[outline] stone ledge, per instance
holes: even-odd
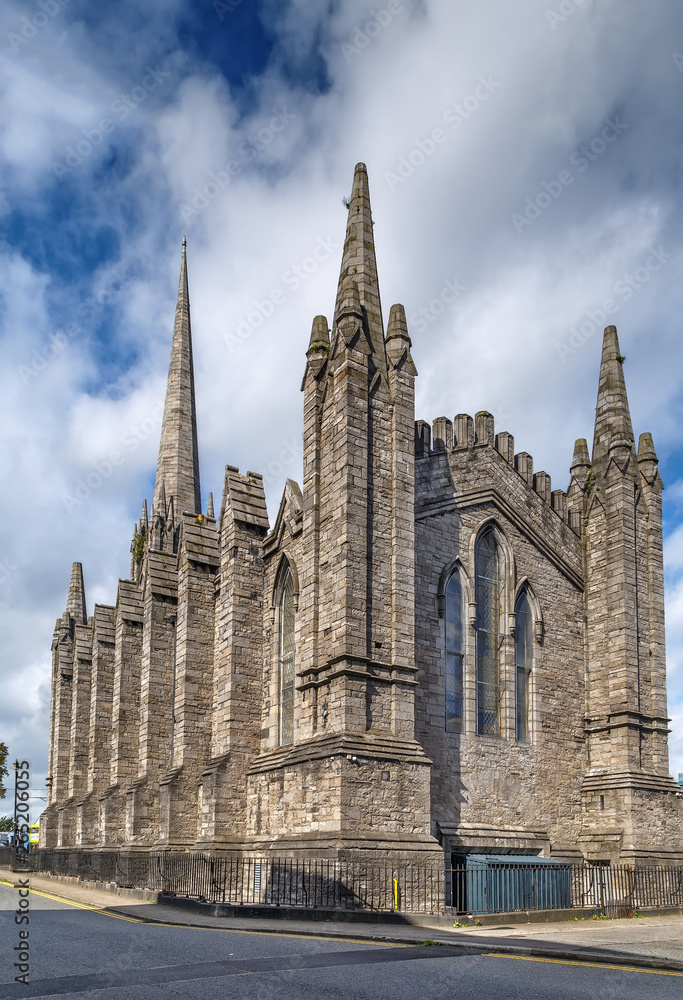
[[[642,789],[650,791],[680,794],[681,790],[671,776],[667,777],[629,771],[589,775],[584,778],[581,787],[582,793],[601,792],[605,790],[630,789]]]
[[[266,773],[276,769],[295,766],[305,761],[352,755],[375,760],[389,760],[426,766],[431,766],[431,761],[417,741],[401,739],[390,734],[383,736],[374,736],[369,734],[331,733],[292,746],[280,747],[259,755],[248,770],[248,774]]]

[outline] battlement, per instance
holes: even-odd
[[[263,475],[249,470],[245,475],[241,475],[237,467],[226,465],[221,516],[221,524],[227,510],[230,510],[235,520],[264,531],[268,531],[269,525],[263,481]]]
[[[106,643],[113,646],[115,644],[116,624],[116,610],[114,606],[95,604],[94,611],[94,641],[101,643]]]
[[[211,570],[217,570],[220,563],[218,536],[215,519],[202,515],[195,515],[185,512],[183,518],[184,548],[188,559],[193,563],[205,566]]]
[[[576,532],[580,533],[580,516],[568,506],[566,491],[552,490],[551,477],[544,471],[534,472],[534,461],[532,456],[525,452],[514,453],[514,436],[507,432],[496,433],[494,416],[487,411],[480,411],[473,417],[467,414],[457,414],[452,422],[448,417],[437,417],[431,426],[425,421],[417,421],[415,425],[415,456],[417,460],[429,458],[439,454],[464,451],[487,447],[496,451],[504,460],[555,513]]]

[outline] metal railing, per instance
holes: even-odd
[[[540,860],[537,864],[515,863],[514,858],[501,856],[486,863],[447,868],[435,866],[389,866],[350,862],[281,858],[255,859],[238,856],[180,852],[158,853],[36,849],[29,854],[21,870],[77,877],[92,881],[160,891],[169,895],[245,907],[282,907],[460,915],[560,909],[597,912],[610,917],[625,916],[650,908],[683,908],[683,866],[569,865]],[[14,848],[0,848],[0,865],[14,866]]]
[[[150,857],[150,887],[175,895],[190,896],[212,902],[239,905],[289,906],[328,909],[423,912],[438,912],[443,902],[443,868],[409,867],[401,868],[325,860],[273,859],[252,859],[226,856],[165,854]]]

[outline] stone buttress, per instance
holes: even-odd
[[[76,833],[76,845],[80,848],[95,847],[98,839],[99,798],[109,786],[109,764],[112,728],[112,710],[115,652],[115,608],[96,604],[94,610],[91,641],[91,679],[87,726],[87,768],[86,793],[77,806]]]
[[[248,772],[248,834],[252,849],[351,857],[363,855],[430,859],[439,851],[429,832],[429,761],[414,736],[414,566],[414,370],[403,308],[393,307],[385,340],[375,256],[373,230],[366,167],[360,163],[356,168],[332,332],[323,316],[314,320],[304,381],[304,489],[288,483],[274,530],[264,543],[266,571],[265,698],[261,751]],[[293,574],[296,606],[296,682],[292,743],[282,747],[279,737],[277,686],[278,585],[286,566]]]
[[[76,799],[82,783],[83,749],[83,708],[90,682],[90,654],[84,647],[84,636],[88,626],[82,565],[74,562],[64,615],[56,623],[52,644],[51,704],[47,788],[47,807],[40,820],[41,845],[48,847],[70,847],[75,842],[76,828]],[[74,676],[80,689],[79,695],[74,699]]]
[[[212,706],[213,723],[210,752],[206,756],[201,781],[198,849],[242,850],[244,846],[247,810],[247,771],[259,750],[263,691],[263,606],[264,582],[263,541],[269,526],[262,476],[251,471],[242,476],[236,467],[226,466],[219,527],[220,566],[216,589]]]
[[[654,857],[681,860],[680,824],[681,812],[675,783],[668,773],[666,675],[664,636],[664,585],[662,543],[662,484],[651,434],[642,434],[636,451],[616,327],[607,327],[604,337],[592,458],[584,441],[578,441],[572,470],[574,493],[583,503],[586,592],[586,732],[588,740],[588,771],[582,785],[584,820],[581,842],[587,856],[600,860],[646,861]]]

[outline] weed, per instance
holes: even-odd
[[[135,563],[139,565],[141,562],[143,557],[145,542],[145,535],[142,533],[138,533],[135,538],[133,545],[132,551]]]

